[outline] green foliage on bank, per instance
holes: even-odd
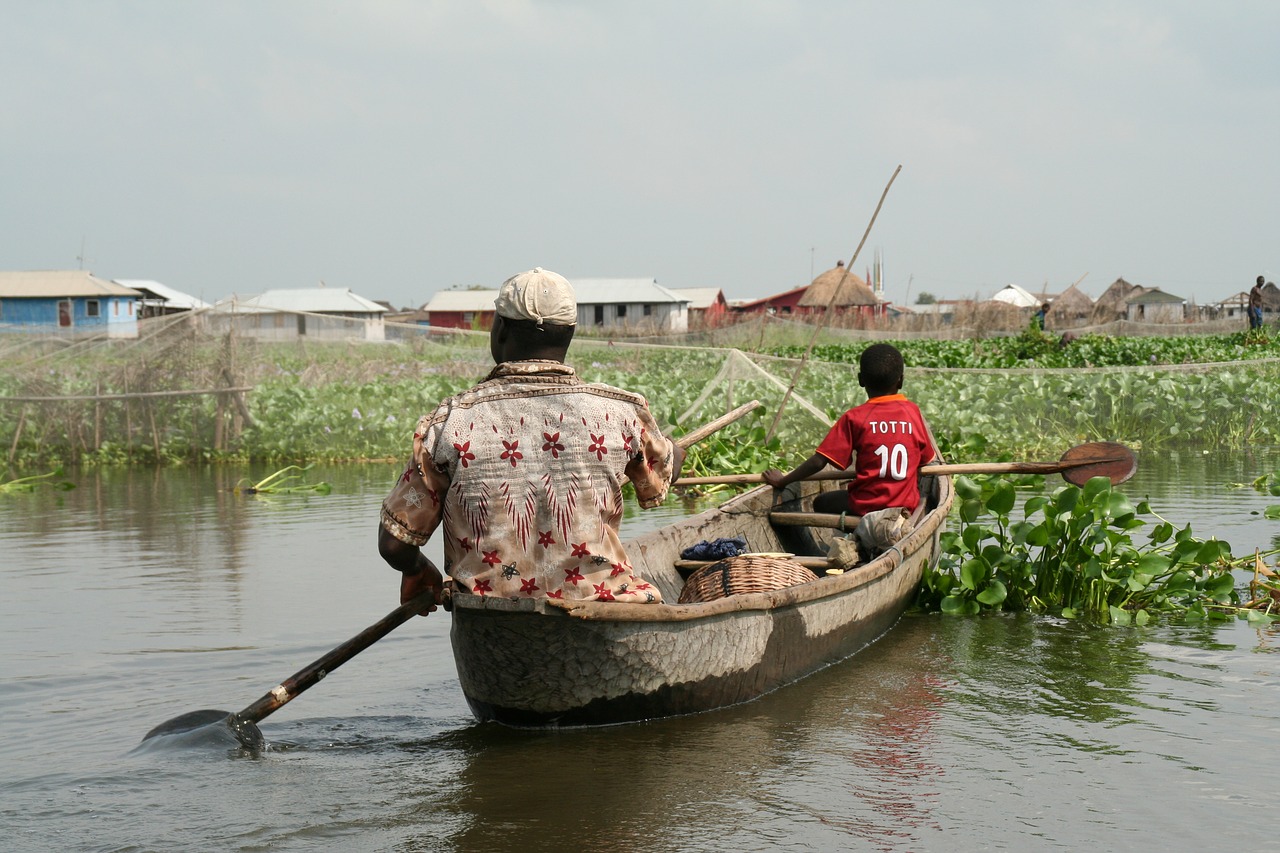
[[[1118,337],[1093,334],[1074,336],[1028,329],[1015,336],[951,340],[918,339],[894,341],[910,368],[1074,368],[1167,365],[1225,362],[1280,357],[1280,338],[1263,329],[1216,335]],[[821,361],[855,364],[866,343],[852,344],[828,344],[814,347],[810,357]],[[797,358],[805,352],[805,346],[788,345],[771,348],[769,352],[782,357]]]
[[[1158,615],[1200,620],[1240,617],[1253,622],[1273,622],[1274,603],[1268,594],[1246,601],[1237,589],[1233,570],[1251,568],[1261,557],[1235,558],[1227,542],[1196,537],[1189,525],[1179,528],[1154,514],[1146,501],[1135,505],[1104,478],[1093,478],[1083,488],[1068,484],[1047,495],[1036,495],[1024,501],[1018,515],[1018,494],[1010,480],[955,478],[958,528],[943,532],[938,565],[926,569],[918,601],[921,608],[960,616],[1003,611],[1028,611],[1123,625],[1143,625]]]

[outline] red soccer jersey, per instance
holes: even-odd
[[[848,484],[851,510],[855,515],[898,505],[914,511],[919,502],[917,475],[920,466],[932,460],[935,454],[920,409],[901,393],[873,398],[848,411],[837,421],[816,451],[842,470],[852,467],[857,476]]]

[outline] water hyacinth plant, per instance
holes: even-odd
[[[5,481],[0,481],[0,494],[30,493],[35,491],[38,487],[44,485],[62,491],[73,489],[76,485],[65,479],[53,479],[65,477],[62,468],[44,474],[15,478]]]
[[[329,494],[333,488],[328,482],[310,483],[301,482],[302,476],[313,465],[301,466],[291,465],[277,471],[254,484],[244,479],[234,487],[233,491],[237,494],[296,494],[300,493],[319,494]],[[299,473],[289,474],[290,470]]]
[[[1011,517],[1019,500],[1015,486],[1007,480],[956,477],[959,529],[942,534],[942,554],[935,568],[926,570],[918,604],[924,608],[954,614],[1023,610],[1125,625],[1142,625],[1158,614],[1193,619],[1231,618],[1236,615],[1255,621],[1272,621],[1270,608],[1240,599],[1232,571],[1251,565],[1233,557],[1228,543],[1195,537],[1189,526],[1179,529],[1155,515],[1145,500],[1136,506],[1104,478],[1093,478],[1083,488],[1071,485],[1025,500],[1020,520]],[[1134,532],[1149,526],[1145,543],[1135,543]]]

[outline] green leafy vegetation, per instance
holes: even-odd
[[[73,489],[75,484],[65,479],[65,475],[61,468],[45,474],[28,476],[0,481],[0,494],[30,493],[43,486],[62,491]]]
[[[1261,554],[1238,560],[1224,541],[1197,538],[1188,525],[1180,528],[1154,514],[1146,501],[1135,505],[1104,478],[1095,478],[1082,487],[1068,485],[1024,501],[1020,519],[1013,516],[1019,499],[1014,484],[1006,479],[955,478],[959,528],[942,534],[942,555],[935,568],[926,569],[918,605],[958,616],[1000,611],[1027,611],[1126,625],[1143,625],[1157,615],[1174,615],[1186,619],[1221,619],[1239,617],[1261,622],[1271,621],[1274,602],[1269,593],[1244,600],[1237,590],[1233,571],[1261,563]],[[1146,527],[1146,542],[1136,542],[1134,536]]]
[[[232,489],[237,494],[296,494],[300,493],[321,494],[328,494],[333,490],[328,482],[309,483],[303,482],[302,475],[313,466],[309,465],[303,467],[291,465],[277,471],[255,483],[243,480]],[[290,474],[291,470],[298,472]]]
[[[1062,335],[1029,328],[1017,335],[964,340],[938,340],[926,339],[894,341],[909,366],[919,368],[1002,368],[1025,367],[1058,368],[1175,365],[1222,362],[1280,357],[1280,339],[1275,339],[1264,329],[1217,335],[1119,337],[1086,333],[1064,341]],[[855,364],[865,343],[815,346],[811,358],[823,361]],[[770,348],[772,354],[785,357],[799,357],[806,348],[797,344]]]

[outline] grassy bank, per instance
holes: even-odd
[[[416,419],[443,398],[473,384],[492,367],[484,335],[390,343],[265,343],[248,339],[210,338],[181,327],[144,341],[7,353],[0,377],[0,440],[12,471],[48,470],[61,465],[238,461],[299,462],[404,457]],[[906,392],[920,404],[953,459],[1046,456],[1086,439],[1114,439],[1139,447],[1237,447],[1280,443],[1280,386],[1274,341],[1250,342],[1238,335],[1085,342],[1090,367],[1045,370],[1049,357],[1015,359],[1023,369],[991,368],[998,347],[1001,363],[1019,346],[1017,339],[901,342],[909,364]],[[659,421],[676,432],[691,429],[749,398],[763,401],[765,412],[731,429],[701,452],[723,465],[791,464],[807,455],[825,430],[824,421],[865,398],[856,381],[856,358],[866,343],[823,346],[803,368],[771,447],[764,440],[800,361],[760,355],[743,360],[722,349],[617,345],[584,339],[574,343],[569,358],[585,379],[618,385],[646,394]],[[760,340],[762,352],[785,352],[795,343]],[[1207,367],[1193,363],[1193,357],[1221,363]]]

